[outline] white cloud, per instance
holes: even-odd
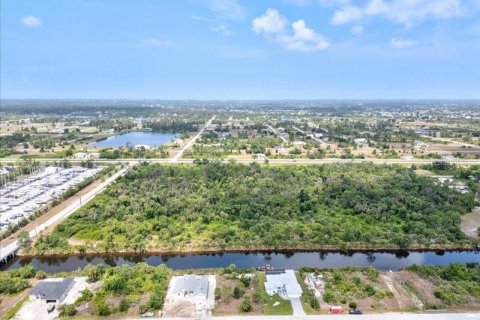
[[[296,21],[291,24],[291,30],[286,29],[289,23],[287,19],[278,12],[277,10],[269,8],[262,16],[255,18],[252,22],[252,28],[255,32],[264,36],[269,41],[281,44],[285,48],[290,50],[308,52],[323,50],[329,47],[329,43],[327,39],[320,34],[316,33],[313,29],[307,27],[304,20],[300,20]]]
[[[147,39],[145,43],[150,46],[163,47],[169,47],[173,46],[173,42],[169,40],[165,40],[157,38],[149,38],[151,39]]]
[[[360,20],[362,18],[363,14],[362,10],[360,8],[352,6],[347,6],[335,11],[332,20],[332,24],[337,25],[345,24],[351,22]]]
[[[389,44],[390,48],[397,49],[403,49],[412,47],[416,44],[413,40],[407,39],[392,38]]]
[[[20,23],[25,26],[28,27],[38,27],[42,26],[42,20],[39,18],[34,16],[28,15],[30,16],[25,16],[20,19]]]
[[[216,20],[212,19],[206,17],[195,15],[190,15],[190,19],[191,18],[195,20],[206,22],[216,22],[214,21]]]
[[[447,19],[461,16],[466,14],[466,7],[462,5],[461,0],[369,0],[364,7],[348,5],[343,6],[335,11],[331,21],[333,25],[338,25],[356,22],[360,21],[365,18],[372,17],[382,17],[404,26],[408,27],[429,19]]]
[[[211,11],[215,12],[217,14],[221,17],[225,19],[234,20],[245,20],[247,13],[246,9],[239,4],[236,0],[209,0],[208,5]]]
[[[269,8],[265,13],[265,14],[259,17],[255,18],[252,22],[252,29],[257,33],[270,34],[279,33],[283,32],[286,27],[288,23],[288,20],[280,14],[277,10]]]
[[[210,30],[217,33],[221,34],[225,36],[229,36],[232,35],[232,31],[229,28],[225,23],[220,23],[210,27]]]
[[[359,36],[363,35],[364,31],[364,27],[360,25],[356,25],[351,28],[351,33],[354,35]]]

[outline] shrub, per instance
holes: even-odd
[[[353,301],[349,302],[349,308],[352,309],[356,309],[357,307],[357,303]]]
[[[139,306],[139,314],[143,314],[147,312],[148,310],[147,306],[144,304],[143,304]]]
[[[252,306],[249,298],[247,297],[245,297],[242,303],[240,308],[242,312],[250,312],[252,310]]]
[[[221,298],[221,289],[218,287],[216,287],[214,293],[215,300],[220,300]]]
[[[259,292],[257,291],[255,291],[252,296],[253,302],[255,303],[259,303],[261,300],[261,296]]]
[[[103,303],[97,306],[97,314],[100,316],[107,316],[111,314],[111,311],[110,306],[105,303]]]
[[[312,308],[316,310],[319,310],[320,309],[320,305],[318,300],[315,296],[311,296],[310,299],[309,303]]]
[[[120,302],[119,307],[119,311],[121,312],[125,312],[129,309],[130,305],[129,301],[127,300],[129,299],[123,298]]]
[[[74,305],[72,304],[61,304],[58,309],[59,311],[59,316],[62,317],[71,317],[75,315],[77,311],[76,310]]]
[[[241,292],[239,288],[237,287],[235,287],[233,291],[233,296],[235,299],[239,299],[241,296]]]
[[[325,290],[323,297],[323,300],[328,303],[335,303],[336,301],[335,295],[329,290]]]
[[[15,278],[7,276],[0,275],[0,294],[13,294],[22,291],[26,288],[28,287],[28,281],[24,279],[19,278]]]
[[[250,286],[251,278],[245,276],[241,276],[240,281],[241,282],[242,282],[245,287],[249,287]]]
[[[367,294],[369,296],[371,296],[375,295],[376,291],[374,287],[369,284],[368,284],[364,286],[363,292]]]
[[[47,277],[47,273],[43,271],[38,271],[37,273],[36,271],[35,278],[36,278],[40,280],[45,279]]]
[[[82,302],[86,302],[91,301],[92,297],[93,297],[93,293],[88,289],[84,289],[81,293],[80,298],[79,296],[75,302],[75,305],[78,305],[82,303]]]
[[[379,272],[376,268],[370,267],[369,267],[366,272],[366,275],[369,280],[373,281],[377,281],[379,276]]]

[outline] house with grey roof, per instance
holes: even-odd
[[[175,296],[179,297],[202,298],[206,299],[208,294],[209,283],[208,278],[204,276],[190,275],[185,275],[177,277],[172,292]]]
[[[41,281],[30,291],[30,299],[39,299],[44,300],[48,303],[62,303],[63,301],[74,284],[74,278],[70,277],[71,278],[55,279],[49,279]]]

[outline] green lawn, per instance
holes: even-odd
[[[302,306],[304,310],[307,315],[313,315],[320,314],[321,310],[319,309],[317,310],[311,307],[310,302],[310,298],[313,293],[310,296],[309,291],[309,290],[306,284],[300,275],[299,272],[295,272],[298,281],[302,289],[303,293],[301,298]]]
[[[264,302],[264,315],[292,315],[293,311],[290,300],[284,300],[277,294],[270,296],[266,293],[264,284],[266,280],[266,275],[262,272],[257,272],[258,280],[259,281],[258,288],[261,297]],[[274,305],[277,301],[279,304],[275,306]]]

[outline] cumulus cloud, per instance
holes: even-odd
[[[341,7],[335,11],[331,21],[335,25],[339,25],[357,22],[368,17],[382,17],[399,24],[402,24],[408,27],[428,19],[447,19],[461,16],[465,14],[466,9],[459,0],[377,0],[368,0],[367,4],[363,6],[346,5]]]
[[[28,15],[30,16],[25,16],[20,19],[20,23],[25,26],[28,27],[38,27],[42,26],[42,20],[39,18],[34,16]]]
[[[296,51],[311,52],[323,50],[329,47],[329,43],[327,39],[307,26],[304,20],[300,20],[294,21],[290,26],[288,20],[277,11],[277,10],[269,8],[262,16],[255,18],[252,22],[252,27],[253,31],[264,36],[269,41],[281,44],[284,48]]]
[[[280,14],[277,10],[269,8],[265,13],[265,14],[259,17],[255,18],[252,22],[252,28],[256,33],[267,34],[272,34],[283,33],[288,23],[288,20]]]
[[[389,44],[390,48],[397,49],[401,49],[413,47],[416,43],[413,40],[407,39],[392,38]]]

